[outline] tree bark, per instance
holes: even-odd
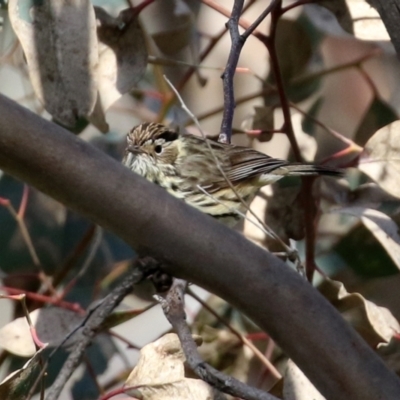
[[[400,16],[400,0],[366,0],[369,4],[377,10],[387,30],[396,51],[398,58],[400,58],[400,30],[399,26]]]

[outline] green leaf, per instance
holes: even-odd
[[[375,277],[380,277],[392,275],[400,272],[385,250],[376,239],[370,231],[360,224],[340,240],[333,250],[343,259],[348,267],[352,269],[361,276],[370,278]]]
[[[301,124],[303,131],[311,135],[312,137],[313,135],[314,137],[316,124],[315,123],[310,117],[312,117],[316,118],[323,104],[323,98],[319,97],[311,106],[309,110],[307,111],[307,115],[304,116]]]
[[[398,115],[396,113],[390,105],[383,100],[375,97],[366,113],[365,114],[358,128],[354,137],[354,141],[359,145],[364,146],[373,134],[381,128],[399,119]]]

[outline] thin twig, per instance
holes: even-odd
[[[281,244],[286,251],[285,255],[290,258],[294,257],[297,258],[297,250],[290,247],[263,221],[255,214],[251,212],[252,216],[257,220],[254,221],[238,210],[230,207],[208,192],[203,188],[197,184],[197,188],[213,200],[227,208],[231,212],[236,213],[247,221],[252,224],[259,229],[265,234],[276,240],[277,242]],[[243,200],[248,210],[251,208]],[[237,196],[241,197],[240,195],[235,193]]]
[[[193,371],[202,379],[216,389],[225,393],[247,400],[277,400],[277,398],[265,392],[247,385],[229,376],[222,373],[203,361],[197,350],[197,346],[193,339],[190,329],[186,322],[186,317],[184,309],[184,295],[187,283],[188,282],[175,278],[173,284],[167,294],[162,300],[161,303],[164,314],[173,327],[178,336],[188,364]]]
[[[288,138],[296,161],[301,162],[302,160],[300,149],[295,136],[291,118],[290,107],[280,66],[276,46],[276,39],[277,25],[282,13],[282,1],[279,0],[271,13],[271,22],[270,35],[263,38],[259,38],[265,45],[269,51],[270,57],[271,68],[274,74],[284,120],[284,129]],[[301,191],[301,198],[304,209],[305,232],[306,240],[306,275],[311,282],[314,271],[314,251],[315,237],[314,214],[313,210],[314,206],[314,201],[311,188],[311,181],[303,177],[302,179],[303,183]]]
[[[381,49],[377,50],[374,50],[354,61],[344,63],[309,74],[294,79],[290,81],[289,86],[298,85],[302,85],[312,80],[328,75],[348,69],[357,67],[361,65],[366,61],[381,54]],[[269,95],[269,102],[271,102],[271,95],[277,93],[277,88],[273,85],[265,83],[266,87],[251,94],[242,97],[236,100],[236,105],[242,104],[261,96]],[[204,112],[197,117],[199,121],[213,116],[223,111],[223,105],[212,110]],[[290,107],[296,108],[296,104],[290,103]],[[304,111],[298,110],[304,114],[306,113]]]
[[[259,229],[264,232],[264,230],[260,227],[263,227],[267,231],[272,231],[251,209],[241,196],[237,191],[232,183],[225,173],[209,142],[206,140],[204,141],[207,145],[214,162],[225,181],[229,186],[243,205],[247,211],[249,211],[251,214],[257,221],[260,224]],[[186,112],[193,121],[198,129],[203,138],[207,139],[201,127],[199,122],[196,117],[186,105],[179,93],[173,85],[164,74],[164,78],[170,86],[174,92],[181,104],[182,109]],[[284,248],[287,252],[289,258],[298,259],[297,250],[289,247],[279,238],[279,242],[282,243]]]
[[[216,312],[205,302],[198,296],[189,288],[187,293],[202,305],[201,306],[213,315],[216,319],[227,327],[243,344],[247,346],[267,369],[271,372],[272,376],[278,380],[282,378],[280,373],[270,361],[269,359],[265,357],[255,345],[247,338],[238,331],[231,326],[231,324],[222,317]]]
[[[87,230],[82,238],[71,252],[64,258],[64,262],[58,270],[53,277],[53,286],[56,287],[59,285],[70,272],[82,255],[83,253],[90,244],[96,231],[96,225],[92,224]]]
[[[24,241],[28,249],[30,255],[35,266],[42,271],[40,261],[34,246],[30,235],[26,225],[23,218],[23,212],[21,212],[22,218],[19,214],[8,199],[4,199],[1,203],[10,213],[17,223],[22,235]],[[25,203],[27,195],[24,188],[24,193],[22,199]],[[22,207],[19,209],[24,210]]]
[[[213,0],[201,0],[202,2],[203,3],[207,5],[211,8],[228,18],[231,18],[231,12],[226,8],[225,8],[219,3]],[[243,18],[238,19],[238,25],[242,27],[242,28],[246,30],[250,28],[251,24]],[[261,38],[263,35],[263,33],[257,30],[253,30],[253,35],[256,37],[260,36]]]
[[[88,316],[83,327],[77,331],[76,335],[79,335],[73,350],[68,357],[46,397],[46,400],[55,400],[59,398],[60,393],[72,374],[80,363],[86,349],[91,343],[107,317],[124,298],[128,294],[132,291],[133,285],[138,283],[144,279],[151,272],[151,262],[146,267],[145,263],[139,264],[139,259],[137,265],[127,277],[108,295],[101,302]],[[145,270],[148,266],[149,270]]]
[[[260,24],[271,12],[273,8],[277,5],[280,0],[272,0],[265,10],[264,10],[260,15],[242,35],[242,38],[245,40],[251,35]]]
[[[315,124],[319,126],[332,136],[358,151],[360,152],[364,149],[362,147],[358,145],[350,139],[329,127],[316,118],[304,111],[294,103],[290,103],[290,107],[293,108]]]
[[[205,48],[201,53],[199,59],[200,63],[209,55],[216,45],[227,31],[225,26],[220,32],[213,37]],[[191,66],[186,72],[181,79],[176,85],[178,92],[182,91],[189,80],[196,71],[198,67],[196,66]],[[164,113],[168,110],[172,104],[176,99],[175,95],[169,97],[163,107]],[[255,2],[257,0],[249,0],[243,8],[243,13],[249,9]],[[162,120],[164,118],[164,114],[158,117],[158,120]]]
[[[224,108],[220,131],[219,137],[218,141],[222,143],[231,143],[232,128],[235,105],[234,92],[234,86],[233,79],[242,48],[245,42],[245,38],[242,37],[239,32],[239,20],[243,8],[244,0],[235,0],[229,20],[227,24],[231,39],[231,47],[227,62],[226,67],[221,77],[223,81],[224,104]]]
[[[223,115],[221,125],[220,133],[218,141],[224,143],[230,143],[231,140],[234,110],[236,106],[234,95],[234,85],[233,80],[242,48],[246,40],[255,30],[259,25],[271,12],[280,2],[280,0],[273,0],[260,16],[256,20],[241,36],[239,32],[239,23],[241,11],[243,7],[243,0],[235,0],[230,18],[227,24],[230,34],[232,43],[225,70],[222,76],[223,81],[224,103]]]
[[[103,230],[100,226],[96,226],[93,239],[88,253],[82,265],[79,269],[79,271],[68,284],[63,291],[61,298],[65,297],[80,278],[86,273],[92,262],[101,244],[103,236]]]

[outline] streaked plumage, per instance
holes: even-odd
[[[287,161],[273,158],[250,148],[221,143],[191,135],[181,135],[163,125],[155,123],[144,123],[132,129],[127,136],[127,147],[123,163],[132,171],[161,186],[174,196],[179,198],[203,212],[221,220],[229,226],[241,218],[235,211],[246,212],[245,208],[221,173],[215,159],[237,192],[246,202],[250,202],[256,194],[260,187],[273,183],[287,175],[316,175],[320,174],[336,176],[342,176],[341,171],[325,167],[301,163],[291,163]]]

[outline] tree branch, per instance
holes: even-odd
[[[174,198],[160,188],[148,182],[98,150],[56,125],[43,119],[5,97],[0,95],[0,169],[32,185],[119,236],[142,254],[150,254],[167,265],[167,272],[197,284],[223,298],[244,313],[269,334],[306,375],[323,395],[331,400],[354,399],[372,400],[400,398],[400,380],[384,366],[382,361],[319,293],[282,261],[247,240],[239,234]]]
[[[387,30],[396,51],[398,58],[400,58],[400,31],[399,27],[400,13],[400,0],[366,0],[369,4],[377,10]]]
[[[178,336],[188,364],[191,369],[203,380],[216,389],[222,392],[229,394],[234,397],[241,398],[245,400],[278,400],[277,398],[261,390],[247,385],[234,378],[224,374],[203,361],[197,350],[197,346],[193,338],[189,327],[186,322],[186,315],[184,309],[184,298],[187,282],[179,279],[174,279],[173,284],[161,303],[164,314],[173,327]]]
[[[224,105],[224,109],[219,138],[218,141],[224,143],[230,143],[231,141],[233,118],[235,106],[233,79],[238,62],[241,50],[245,41],[240,35],[238,26],[241,12],[243,8],[244,0],[235,0],[233,6],[231,15],[227,24],[229,31],[232,43],[226,67],[221,77],[223,81]]]
[[[69,355],[47,395],[45,400],[54,400],[58,399],[61,392],[67,382],[80,363],[87,347],[91,344],[96,334],[97,334],[106,318],[124,298],[128,294],[132,291],[133,285],[143,280],[146,275],[144,271],[140,268],[136,267],[123,281],[90,312],[83,324],[73,336],[80,335],[74,340],[76,341],[73,349]]]

